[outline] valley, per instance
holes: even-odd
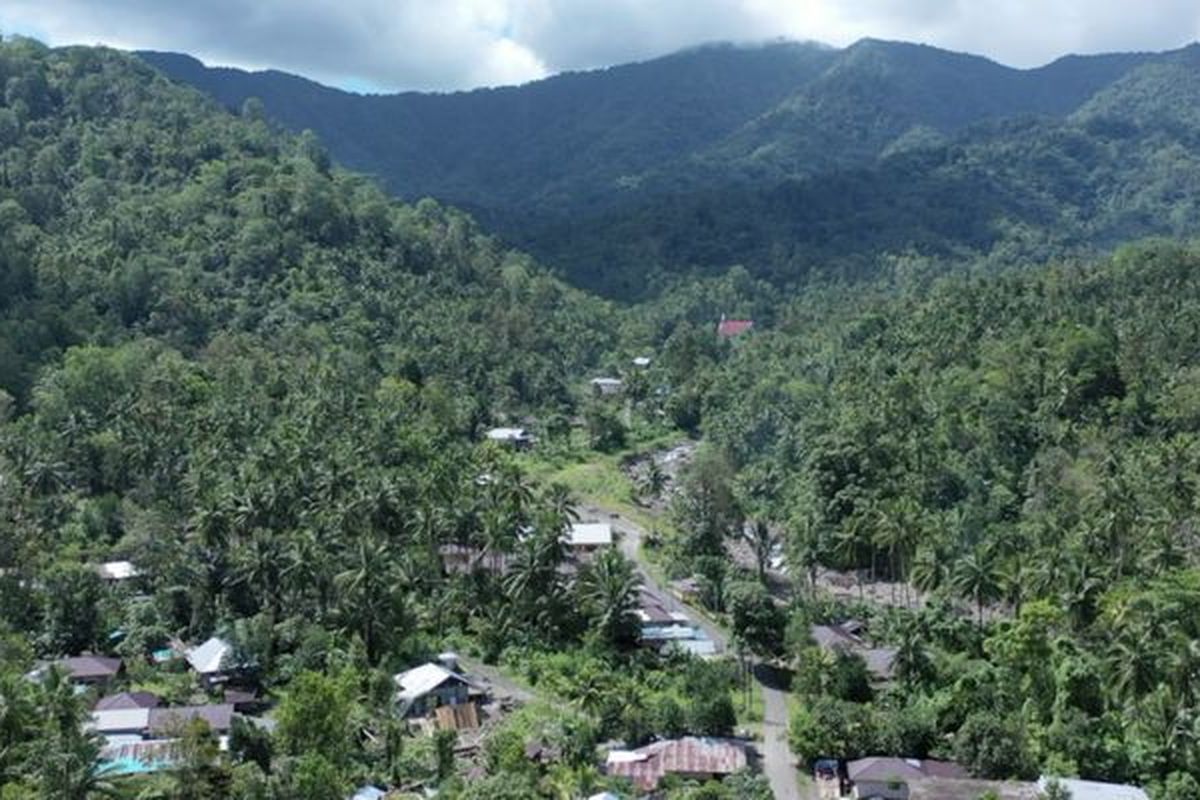
[[[721,45],[504,88],[445,94],[356,95],[277,72],[212,69],[185,55],[46,45],[15,35],[0,47],[0,798],[519,800],[755,800],[879,796],[966,799],[1200,798],[1200,349],[1198,50],[1067,57],[1028,71],[932,47],[869,39],[839,49],[813,44]]]

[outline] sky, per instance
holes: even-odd
[[[912,41],[984,55],[1014,67],[1038,66],[1064,54],[1176,48],[1200,38],[1200,3],[1195,0],[3,0],[0,4],[0,33],[31,35],[50,44],[104,44],[125,49],[156,49],[189,53],[212,65],[279,69],[357,91],[453,90],[524,82],[567,70],[587,69],[649,58],[711,41],[753,42],[779,39],[814,40],[841,47],[865,37]]]

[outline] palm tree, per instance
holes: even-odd
[[[632,642],[636,629],[636,619],[634,612],[637,606],[639,580],[630,561],[617,549],[608,549],[593,561],[584,574],[580,583],[581,598],[592,611],[593,623],[601,638],[613,646],[620,647]]]
[[[922,632],[915,624],[902,627],[900,640],[893,663],[895,674],[905,688],[911,690],[920,684],[931,672],[932,665],[923,640]]]
[[[99,758],[100,746],[96,736],[82,733],[65,740],[54,739],[40,752],[35,768],[35,778],[43,796],[73,800],[98,800],[102,798],[121,798],[125,796],[120,780]]]
[[[323,617],[327,613],[330,590],[330,576],[327,566],[330,557],[313,529],[305,528],[289,537],[282,557],[283,565],[279,572],[284,594],[291,597],[294,602],[301,602],[311,594],[315,595],[318,614]]]
[[[800,517],[795,523],[791,541],[790,560],[796,566],[804,569],[811,595],[815,597],[818,571],[821,562],[822,550],[822,532],[814,517],[806,514]]]
[[[864,600],[864,589],[861,571],[859,567],[859,560],[863,543],[863,529],[857,523],[840,527],[833,539],[833,551],[840,564],[848,567],[854,571],[857,584],[859,589],[860,601]]]
[[[34,755],[34,778],[44,796],[74,800],[92,800],[96,798],[117,798],[123,796],[119,786],[100,761],[100,738],[81,729],[85,714],[83,706],[63,672],[53,668],[36,690],[36,700],[41,721],[43,744]]]
[[[564,530],[572,523],[578,521],[580,517],[574,503],[570,488],[564,484],[555,482],[545,490],[542,499],[545,510],[544,518],[553,522],[553,527]]]
[[[361,636],[369,660],[373,665],[381,654],[382,635],[396,623],[397,612],[395,588],[392,584],[393,575],[392,554],[386,541],[363,534],[356,542],[347,568],[334,577],[339,612],[348,626]]]
[[[983,612],[985,604],[995,599],[999,592],[999,584],[995,562],[987,548],[979,546],[959,559],[954,568],[951,580],[953,587],[964,597],[973,601],[977,612],[977,626],[982,630],[983,624]]]
[[[1156,643],[1156,638],[1148,626],[1138,624],[1122,630],[1110,644],[1108,662],[1112,695],[1128,703],[1134,703],[1151,691],[1160,681],[1161,658]]]
[[[278,537],[268,531],[256,529],[248,543],[239,548],[238,564],[235,570],[235,582],[247,588],[256,599],[260,607],[267,607],[278,617],[281,601],[281,574],[284,561]]]
[[[759,579],[765,586],[767,582],[767,571],[773,554],[778,543],[778,538],[771,530],[766,521],[759,519],[742,528],[742,538],[749,544],[755,560]]]
[[[913,585],[920,593],[930,594],[936,591],[945,584],[947,576],[946,566],[935,550],[931,548],[922,548],[917,550],[911,569],[910,578]]]
[[[668,477],[659,464],[654,458],[650,458],[638,478],[637,487],[640,497],[656,498],[660,496],[666,487],[668,481]]]

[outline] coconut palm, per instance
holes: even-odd
[[[369,661],[376,664],[381,651],[384,635],[395,627],[400,618],[396,587],[394,583],[393,555],[387,541],[364,534],[358,538],[349,554],[347,567],[334,578],[337,610],[347,628],[360,635]]]
[[[1000,588],[997,565],[991,553],[984,547],[976,547],[974,550],[961,557],[955,565],[951,577],[951,584],[960,595],[974,602],[977,614],[977,625],[982,630],[984,608],[987,603],[997,598]]]
[[[636,632],[636,619],[634,612],[637,606],[639,580],[630,561],[615,549],[608,549],[595,559],[585,572],[580,583],[581,598],[591,611],[593,625],[603,640],[616,647],[625,646],[632,642]]]
[[[658,498],[665,489],[669,478],[656,460],[651,457],[639,474],[637,484],[638,494],[644,498]]]
[[[754,557],[759,579],[764,585],[766,584],[767,570],[779,540],[766,521],[762,519],[758,519],[742,528],[742,538],[750,547]]]

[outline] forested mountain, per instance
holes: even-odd
[[[50,49],[23,39],[0,42],[0,724],[0,794],[7,800],[58,797],[340,799],[364,783],[435,791],[452,800],[576,797],[630,786],[596,768],[599,743],[726,735],[763,717],[739,662],[646,647],[637,569],[620,548],[570,558],[566,542],[578,500],[619,509],[632,553],[669,579],[688,578],[689,596],[742,654],[793,672],[792,750],[799,756],[955,757],[976,777],[1028,779],[1050,773],[1147,784],[1157,800],[1192,800],[1200,794],[1200,355],[1200,253],[1186,244],[1152,241],[1088,261],[1063,255],[1158,230],[1186,234],[1196,228],[1197,52],[1059,62],[1055,98],[997,94],[958,114],[924,91],[932,83],[979,86],[1009,73],[971,58],[942,69],[938,52],[868,42],[843,53],[797,45],[751,51],[764,75],[786,66],[792,77],[760,88],[758,120],[782,108],[819,117],[812,87],[863,60],[890,76],[893,56],[926,64],[901,104],[873,85],[880,121],[858,164],[804,177],[758,153],[779,184],[746,176],[606,211],[596,228],[541,241],[616,266],[596,281],[618,289],[640,263],[719,265],[751,253],[746,265],[670,287],[651,303],[620,308],[562,284],[531,259],[482,234],[469,217],[428,200],[407,206],[334,164],[313,135],[284,135],[251,103],[234,115],[127,54],[96,48]],[[219,694],[173,656],[214,634],[227,639],[239,674],[272,710],[269,726],[236,725],[223,752],[206,722],[181,731],[167,768],[119,777],[87,722],[96,687],[71,688],[58,659],[97,651],[126,659],[116,685],[189,707]],[[486,729],[472,757],[449,730],[430,735],[407,725],[392,676],[451,647],[521,679],[535,700]],[[736,123],[745,110],[690,131],[697,182],[758,154],[712,154],[762,130]],[[861,655],[818,647],[811,627],[855,617],[892,653],[891,674],[873,682]],[[757,800],[771,795],[763,776],[744,771],[721,782],[666,781],[668,800]],[[508,451],[479,439],[486,424],[528,424],[541,438],[532,452]],[[867,277],[857,283],[810,279],[798,293],[778,291],[803,265]],[[668,478],[654,454],[696,435],[693,461]],[[592,396],[582,383],[596,368],[624,378],[619,394]],[[138,567],[130,585],[102,578],[97,565],[117,559]],[[721,313],[755,320],[737,339],[714,335]],[[720,48],[679,55],[673,64],[744,57],[743,50]],[[909,133],[907,112],[920,107],[933,134]],[[931,254],[962,258],[965,268],[946,276]],[[893,581],[891,601],[865,589],[879,578]],[[712,81],[763,83],[727,68]],[[857,599],[831,590],[843,576],[857,585]]]
[[[1198,228],[1190,200],[1176,188],[1193,175],[1196,143],[1179,119],[1200,83],[1196,47],[1166,53],[1067,57],[1035,70],[1015,70],[981,58],[916,45],[865,40],[841,51],[809,44],[777,44],[758,47],[711,46],[639,64],[557,77],[519,87],[439,95],[357,96],[277,73],[209,70],[187,56],[147,53],[142,56],[172,76],[198,85],[235,109],[251,96],[261,98],[267,113],[294,130],[313,129],[347,162],[380,176],[392,191],[409,198],[427,195],[465,206],[508,240],[532,252],[574,283],[618,297],[644,296],[679,273],[719,272],[737,263],[779,284],[794,284],[812,272],[859,278],[877,273],[881,260],[898,254],[1010,264],[1055,254],[1102,252],[1118,241],[1145,234],[1191,234]]]
[[[5,47],[4,76],[8,86],[0,118],[0,264],[0,387],[25,402],[35,370],[73,344],[117,344],[149,337],[191,356],[219,340],[246,334],[283,351],[327,350],[368,351],[371,370],[402,374],[416,382],[433,373],[497,408],[564,398],[566,379],[612,344],[605,306],[557,283],[519,254],[504,251],[463,215],[428,203],[406,208],[393,203],[368,180],[333,170],[329,158],[313,138],[282,139],[261,119],[236,120],[194,92],[171,84],[136,60],[89,48],[44,52],[23,41]]]

